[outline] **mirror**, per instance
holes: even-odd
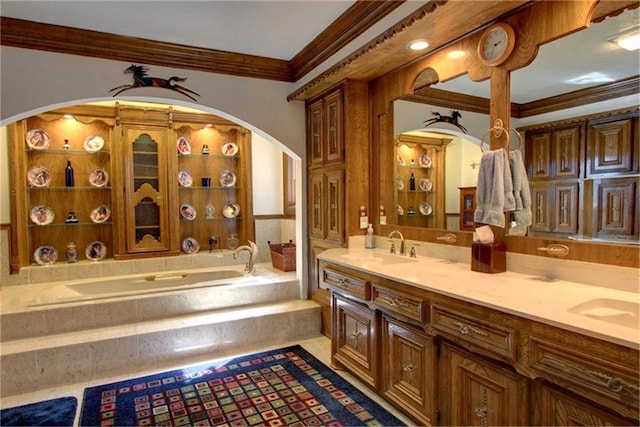
[[[610,17],[599,23],[594,23],[588,28],[540,47],[539,54],[530,65],[511,74],[511,98],[515,108],[510,127],[517,128],[604,112],[637,105],[637,94],[624,96],[601,103],[561,109],[554,105],[544,114],[527,114],[528,109],[535,112],[536,103],[543,99],[551,105],[549,98],[582,89],[597,86],[609,82],[626,82],[637,78],[640,60],[636,52],[623,51],[609,41],[624,31],[638,27],[637,10],[631,10],[614,17]],[[471,141],[455,154],[452,142],[446,146],[446,158],[444,179],[443,200],[446,219],[441,228],[436,223],[432,227],[450,230],[461,230],[457,220],[461,211],[458,187],[469,187],[475,184],[478,169],[472,169],[480,160],[479,140],[487,129],[488,117],[489,81],[473,82],[465,75],[446,82],[434,84],[430,88],[447,91],[443,95],[455,94],[459,97],[448,96],[451,104],[439,100],[437,105],[411,102],[412,96],[407,99],[393,101],[395,139],[418,127],[435,112],[448,115],[453,110],[459,110],[463,114],[459,121],[469,130],[466,136],[450,125],[438,123],[425,129],[431,137],[450,137],[457,141],[460,135]],[[486,113],[465,111],[465,104],[460,102],[460,96],[475,97],[486,100]],[[579,232],[553,234],[538,233],[538,237],[567,238],[580,238]],[[596,240],[629,243],[637,243],[638,215],[632,227],[636,230],[636,239],[630,242],[619,238]],[[576,207],[592,201],[585,199],[585,191],[580,191]],[[412,225],[398,220],[398,225]],[[396,158],[382,160],[397,162]],[[586,48],[575,49],[575,45]]]

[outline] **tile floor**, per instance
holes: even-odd
[[[123,377],[111,376],[112,377],[93,378],[85,382],[50,389],[40,390],[36,392],[4,397],[0,401],[0,408],[6,408],[64,396],[74,396],[78,398],[78,412],[76,416],[76,425],[78,425],[84,388],[122,380],[132,376]],[[329,339],[324,336],[273,347],[248,348],[228,354],[216,354],[218,360],[230,357],[298,344],[304,348],[325,364],[330,367],[331,344]],[[338,371],[337,373],[380,404],[408,425],[415,425],[412,421],[381,398],[347,372]],[[195,365],[216,359],[195,359],[187,365]],[[148,371],[140,370],[135,377],[153,374],[159,370]],[[166,371],[179,368],[179,365],[160,370]]]

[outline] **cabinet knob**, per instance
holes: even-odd
[[[607,382],[607,387],[611,390],[617,392],[618,392],[622,391],[623,387],[624,387],[623,382],[620,378],[610,378]]]
[[[411,363],[406,363],[408,364],[403,365],[402,369],[404,373],[405,372],[410,372],[412,371],[414,367]]]

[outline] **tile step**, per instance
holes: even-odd
[[[254,305],[179,316],[170,318],[98,328],[82,332],[68,332],[41,337],[27,338],[4,342],[0,348],[0,361],[2,381],[0,385],[0,396],[7,396],[112,375],[135,374],[141,370],[167,368],[181,364],[199,356],[215,358],[216,353],[262,344],[275,345],[320,336],[320,306],[309,300],[292,300],[284,302]]]

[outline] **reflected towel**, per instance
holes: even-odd
[[[527,175],[520,150],[510,151],[509,158],[512,178],[515,209],[512,215],[517,226],[528,226],[532,223],[531,200],[530,190]]]
[[[512,181],[507,153],[504,149],[500,149],[483,153],[481,160],[478,174],[477,195],[477,207],[474,214],[474,221],[478,223],[493,225],[505,228],[505,212],[514,210],[515,206]]]

